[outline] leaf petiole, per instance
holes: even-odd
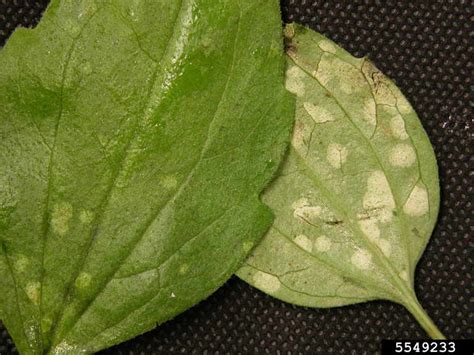
[[[447,339],[444,335],[438,328],[433,321],[426,312],[421,305],[414,294],[409,299],[405,300],[404,305],[409,312],[411,313],[421,326],[427,333],[432,339],[441,340]]]

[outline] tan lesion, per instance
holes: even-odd
[[[63,201],[59,203],[54,206],[51,216],[51,225],[53,232],[61,236],[63,236],[67,234],[69,230],[69,222],[73,215],[73,209],[72,205],[68,202]]]
[[[346,161],[349,154],[349,153],[348,149],[340,144],[336,143],[331,143],[328,145],[327,152],[327,159],[329,163],[333,168],[337,169],[341,169],[343,165]]]

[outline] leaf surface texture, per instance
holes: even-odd
[[[208,296],[228,278],[271,224],[272,216],[258,196],[278,167],[290,133],[295,103],[283,87],[284,66],[278,1],[159,0],[155,1],[52,1],[38,27],[33,30],[18,29],[0,53],[0,316],[23,354],[94,352],[138,335],[169,319]]]

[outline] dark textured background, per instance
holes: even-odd
[[[438,225],[417,270],[417,293],[423,305],[443,332],[450,338],[473,338],[473,308],[474,298],[472,292],[474,216],[472,153],[474,146],[473,120],[474,116],[473,84],[474,2],[470,0],[341,1],[303,0],[283,0],[282,5],[284,22],[300,22],[326,35],[357,56],[368,55],[382,71],[395,80],[416,109],[434,145],[440,168],[442,204]],[[104,354],[240,354],[282,354],[373,353],[379,350],[381,340],[385,338],[424,338],[425,334],[406,311],[400,306],[385,302],[375,302],[335,309],[309,309],[292,306],[270,298],[234,277],[210,298],[171,321],[146,334],[108,350]],[[30,26],[37,22],[48,1],[44,0],[0,0],[0,44],[1,46],[17,25]],[[14,346],[0,323],[0,354],[13,354]]]

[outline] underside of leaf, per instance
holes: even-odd
[[[259,194],[277,169],[288,140],[294,108],[291,96],[284,90],[280,16],[278,1],[159,0],[155,1],[52,1],[36,30],[17,29],[0,54],[0,316],[22,354],[93,352],[133,337],[169,319],[208,296],[230,276],[272,222],[271,212],[259,201]]]
[[[412,311],[418,304],[414,295],[413,284],[415,266],[429,239],[437,217],[439,201],[439,187],[436,160],[428,138],[414,110],[393,82],[386,77],[366,58],[355,58],[334,43],[318,33],[297,25],[286,27],[288,63],[286,81],[286,88],[297,96],[296,120],[290,152],[278,177],[266,191],[263,198],[276,214],[274,225],[237,274],[250,284],[280,299],[296,304],[313,307],[332,307],[379,299],[386,299],[403,304]]]

